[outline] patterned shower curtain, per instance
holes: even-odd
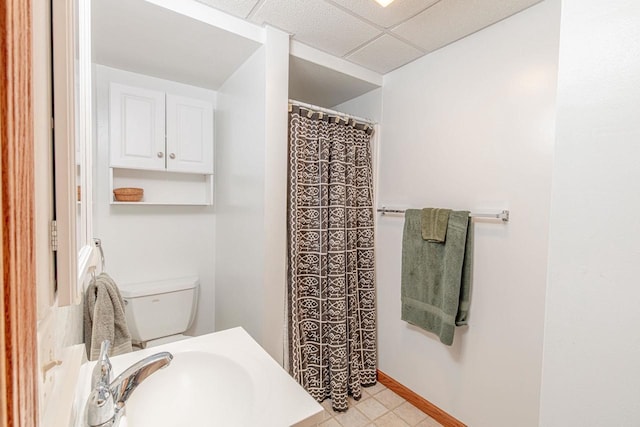
[[[289,114],[288,263],[288,318],[289,368],[294,378],[319,402],[330,397],[334,410],[347,411],[347,395],[357,400],[361,397],[361,386],[375,385],[377,364],[375,275],[374,268],[374,223],[371,144],[372,127],[294,106]]]

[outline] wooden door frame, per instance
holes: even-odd
[[[3,290],[0,294],[0,304],[3,310],[0,319],[0,342],[3,348],[0,358],[0,426],[37,426],[37,372],[36,305],[34,207],[34,140],[32,98],[32,39],[31,0],[1,0],[0,5],[0,201],[3,220],[1,239],[0,271],[3,283]]]

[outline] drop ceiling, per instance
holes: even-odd
[[[257,27],[270,25],[291,34],[292,39],[380,74],[385,74],[431,52],[527,8],[543,0],[396,0],[384,9],[373,0],[197,0],[196,4],[205,10],[209,7],[244,20]],[[92,38],[94,62],[109,66],[216,90],[262,44],[143,0],[92,0]],[[343,73],[292,56],[290,63],[290,97],[328,107],[372,90],[376,86]]]
[[[542,0],[396,0],[384,9],[373,0],[197,0],[217,9],[260,25],[268,24],[290,33],[293,39],[382,74],[387,73],[420,57],[536,4]]]

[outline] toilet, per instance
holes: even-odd
[[[188,338],[183,334],[190,326],[195,316],[197,303],[199,280],[196,276],[138,283],[122,284],[118,286],[125,302],[125,316],[132,338],[132,343],[142,348],[151,347]]]

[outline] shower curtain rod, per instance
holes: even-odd
[[[504,210],[499,213],[477,213],[471,212],[468,217],[476,218],[480,218],[501,219],[504,223],[509,222],[509,210]],[[383,207],[377,209],[377,211],[383,215],[390,213],[404,214],[406,210],[402,209],[390,209],[383,206]]]
[[[321,112],[336,116],[355,120],[374,127],[377,123],[370,119],[363,118],[340,112],[326,108],[290,99],[289,100],[289,107],[295,105],[315,110]]]

